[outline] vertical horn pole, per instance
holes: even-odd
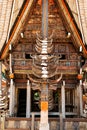
[[[43,83],[41,87],[42,87],[41,94],[41,110],[40,125],[40,129],[38,130],[49,130],[48,115],[48,84],[47,83]],[[42,38],[45,39],[48,37],[48,0],[42,0]],[[40,53],[44,54],[43,53],[47,54],[47,47],[42,41],[42,52]],[[45,74],[45,70],[43,75],[44,77]],[[45,66],[44,70],[46,68]],[[47,42],[46,40],[45,42]]]
[[[48,0],[42,0],[42,35],[43,39],[47,38],[48,36]]]

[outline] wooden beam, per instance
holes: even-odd
[[[60,74],[60,73],[73,75],[74,74],[78,74],[77,67],[72,67],[66,66],[68,67],[63,67],[59,66],[56,74]],[[32,74],[32,70],[30,69],[31,70],[28,69],[24,70],[26,69],[22,69],[22,67],[19,69],[14,69],[14,73],[17,74]]]
[[[53,43],[71,43],[73,41],[69,38],[60,38],[56,37],[53,39]],[[22,45],[27,44],[33,44],[31,43],[35,44],[36,42],[36,34],[34,40],[32,37],[28,39],[26,38],[24,38],[20,39],[20,42],[24,44]]]
[[[14,70],[14,73],[17,74],[32,74],[32,70]]]

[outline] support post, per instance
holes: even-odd
[[[9,62],[10,66],[9,65],[10,69],[10,96],[9,109],[9,115],[12,116],[13,116],[14,112],[13,114],[14,110],[13,111],[14,108],[14,99],[13,94],[14,96],[13,92],[14,94],[14,88],[12,87],[14,87],[13,83],[13,79],[12,66],[12,60],[11,49],[12,49],[10,44],[9,49],[9,54],[10,52],[9,56],[10,64]]]
[[[4,130],[5,128],[5,117],[4,114],[1,118],[1,129],[0,130]]]
[[[14,88],[13,83],[13,79],[10,79],[10,96],[9,109],[9,115],[12,116],[13,116],[13,100],[14,102],[13,95],[13,86]]]
[[[13,113],[15,116],[15,82],[13,85]]]
[[[63,84],[61,88],[61,98],[62,106],[61,104],[62,110],[62,115],[64,119],[65,117],[65,81],[63,81]]]
[[[63,130],[63,117],[61,112],[60,115],[60,130]]]
[[[48,36],[48,0],[42,0],[42,35],[43,39],[47,38]]]
[[[83,116],[83,106],[82,93],[82,80],[80,80],[79,87],[79,92],[80,104],[80,116]]]
[[[84,115],[83,114],[83,106],[82,93],[82,80],[80,80],[79,85],[79,92],[80,104],[80,116]],[[80,68],[80,74],[82,74],[82,68]]]
[[[33,112],[32,115],[32,121],[31,130],[34,130],[34,120],[35,116]]]
[[[31,92],[30,83],[28,79],[27,84],[27,96],[26,109],[26,118],[30,118],[31,105]]]
[[[42,87],[41,94],[41,111],[40,124],[40,129],[38,130],[49,130],[48,116],[48,84],[44,83],[43,83],[41,87]]]

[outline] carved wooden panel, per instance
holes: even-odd
[[[74,60],[78,59],[78,55],[75,53],[70,53],[69,58],[70,60]]]
[[[76,52],[75,47],[74,48],[73,43],[72,43],[68,45],[69,47],[69,52],[74,53]]]
[[[55,47],[54,46],[54,51],[53,53],[57,56],[61,55],[61,58],[59,59],[58,66],[58,73],[62,72],[65,73],[72,73],[72,72],[72,68],[74,70],[73,72],[76,73],[77,73],[78,63],[78,55],[76,51],[74,46],[73,45],[73,40],[72,42],[70,38],[67,38],[67,32],[62,19],[60,15],[59,10],[58,11],[55,4],[51,5],[49,5],[48,25],[48,36],[52,34],[53,31],[53,43]],[[13,67],[14,71],[19,70],[27,70],[27,71],[32,69],[32,58],[30,61],[30,57],[29,55],[33,53],[34,55],[35,51],[34,48],[36,41],[36,33],[40,33],[41,35],[42,25],[42,10],[41,6],[37,4],[29,19],[27,19],[27,22],[23,30],[24,37],[22,39],[21,36],[17,42],[19,43],[14,46],[12,54],[13,60]]]
[[[58,48],[58,52],[61,53],[66,53],[66,45],[59,45]]]
[[[18,69],[26,70],[30,70],[32,65],[30,60],[30,63],[28,59],[28,61],[23,60],[17,61],[19,60],[15,61],[14,62],[13,69],[19,70]]]
[[[13,47],[13,51],[22,51],[22,49],[21,44],[17,44],[17,45],[14,49]]]
[[[25,54],[22,52],[13,52],[13,56],[12,54],[13,59],[19,59],[25,57],[23,55]]]
[[[66,43],[62,44],[56,43],[55,46],[54,51],[56,56],[57,55],[61,55],[61,58],[59,59],[58,66],[59,70],[58,68],[58,72],[62,71],[62,72],[68,69],[69,70],[65,72],[70,73],[72,73],[71,69],[75,70],[72,72],[77,73],[78,63],[80,59],[79,58],[78,54],[75,52],[74,54],[73,49],[74,51],[72,43],[71,45]],[[34,45],[32,44],[20,44],[20,47],[18,44],[18,47],[16,47],[12,54],[14,63],[13,65],[13,69],[16,70],[20,69],[23,70],[31,70],[32,68],[32,58],[31,60],[27,59],[26,58],[26,54],[34,53]],[[20,48],[21,51],[19,53],[19,46]],[[72,67],[74,68],[71,68]]]

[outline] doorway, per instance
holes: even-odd
[[[26,117],[26,89],[18,89],[18,108],[17,117]]]

